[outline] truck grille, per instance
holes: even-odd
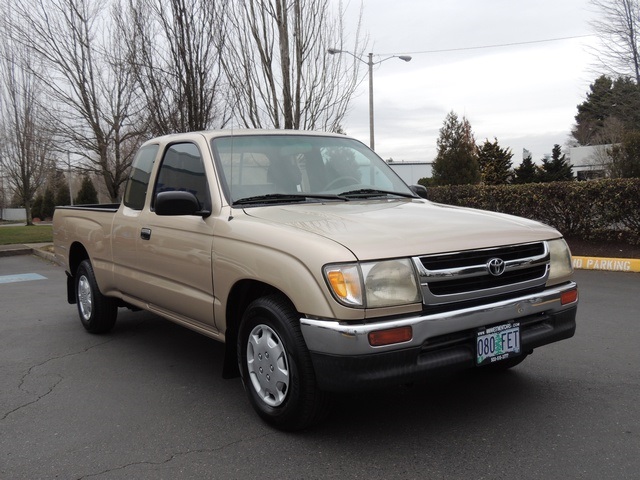
[[[427,256],[413,258],[420,276],[424,303],[430,305],[471,300],[489,295],[502,295],[544,285],[548,276],[549,252],[546,241],[526,244]]]

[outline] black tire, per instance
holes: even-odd
[[[262,419],[272,426],[282,430],[293,431],[305,428],[320,420],[326,410],[326,395],[318,389],[310,355],[299,327],[299,316],[288,300],[280,295],[270,295],[251,302],[244,315],[238,333],[238,362],[244,387],[253,408]]]
[[[116,321],[117,315],[117,304],[114,299],[104,296],[100,291],[97,284],[92,266],[90,260],[84,260],[77,269],[75,277],[75,283],[76,301],[78,309],[78,313],[83,326],[88,332],[96,334],[106,333],[112,330]]]

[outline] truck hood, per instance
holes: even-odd
[[[247,215],[269,222],[277,223],[325,237],[341,244],[351,250],[359,260],[393,257],[410,256],[450,252],[522,243],[557,238],[561,236],[555,229],[537,222],[514,216],[432,203],[424,200],[385,200],[381,201],[354,201],[342,203],[313,203],[249,208],[245,210]]]

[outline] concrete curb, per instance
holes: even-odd
[[[12,245],[8,246],[3,246],[0,249],[0,257],[6,257],[10,256],[30,254],[32,253],[32,249],[23,245]]]
[[[57,260],[54,254],[45,250],[44,248],[53,244],[17,244],[13,245],[0,246],[0,257],[14,256],[19,255],[27,255],[32,254],[57,264]]]
[[[57,258],[56,258],[55,254],[46,251],[38,248],[31,248],[31,253],[42,258],[54,263],[58,264]]]
[[[609,271],[616,272],[640,272],[640,259],[618,258],[597,257],[579,256],[572,256],[574,269],[587,270]]]

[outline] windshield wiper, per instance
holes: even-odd
[[[291,194],[274,193],[262,195],[247,197],[235,200],[232,205],[236,205],[274,203],[299,202],[304,202],[310,199],[316,199],[337,200],[348,201],[349,199],[343,196],[332,194],[313,194],[307,193]]]
[[[365,198],[392,195],[408,198],[417,198],[413,193],[406,193],[391,191],[375,189],[366,188],[364,189],[358,189],[344,192],[340,193],[341,196],[348,197],[358,197]]]

